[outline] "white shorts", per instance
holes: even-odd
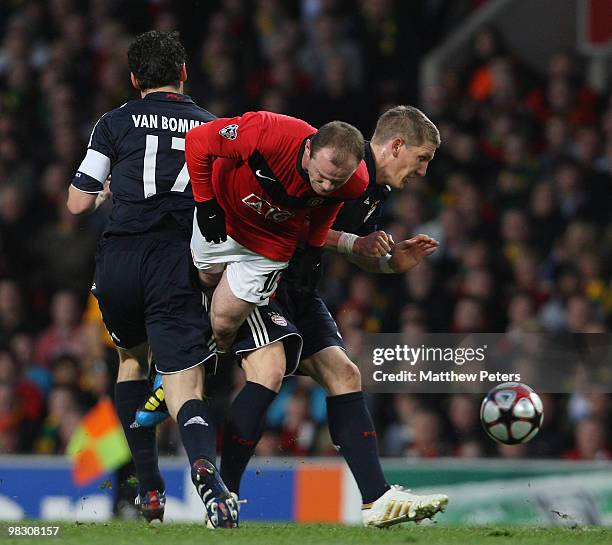
[[[194,223],[191,244],[191,251],[194,264],[201,271],[211,273],[219,273],[226,269],[228,284],[233,294],[238,298],[259,306],[268,304],[269,298],[275,291],[283,269],[288,266],[288,262],[275,261],[267,258],[248,249],[229,236],[225,242],[219,243],[206,242],[199,229],[194,216]]]

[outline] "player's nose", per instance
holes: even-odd
[[[335,187],[334,183],[328,180],[326,180],[321,183],[321,187],[325,193],[334,191]]]

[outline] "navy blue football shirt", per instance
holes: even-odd
[[[103,115],[93,128],[86,155],[72,181],[72,185],[78,190],[93,194],[102,191],[104,181],[111,175],[111,189],[113,196],[113,207],[104,236],[138,234],[165,229],[172,217],[180,227],[191,228],[194,204],[184,153],[185,147],[185,132],[215,118],[212,114],[196,105],[189,96],[170,92],[154,92],[148,94],[142,99],[131,101]]]
[[[376,179],[376,167],[369,142],[365,142],[364,159],[368,170],[369,182],[365,191],[359,198],[345,202],[331,228],[337,231],[343,231],[361,236],[365,236],[380,229],[380,222],[382,218],[382,205],[389,196],[391,189],[388,185],[378,185]]]

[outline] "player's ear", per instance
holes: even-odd
[[[308,139],[305,141],[304,148],[304,154],[303,152],[304,158],[305,156],[308,161],[311,157],[311,143],[310,139]]]
[[[405,146],[405,142],[402,138],[396,137],[391,142],[391,152],[394,157],[397,157],[402,146]]]
[[[187,64],[183,63],[180,70],[180,80],[181,82],[185,82],[187,80],[187,76],[186,65]]]
[[[135,89],[140,90],[140,86],[138,81],[135,76],[133,72],[130,72],[130,78],[132,85]]]

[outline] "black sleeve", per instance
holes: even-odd
[[[102,191],[104,182],[110,173],[112,161],[114,156],[113,146],[109,120],[109,114],[105,114],[98,121],[93,128],[88,145],[87,152],[72,181],[72,185],[76,188],[84,192],[91,193],[97,193]]]

